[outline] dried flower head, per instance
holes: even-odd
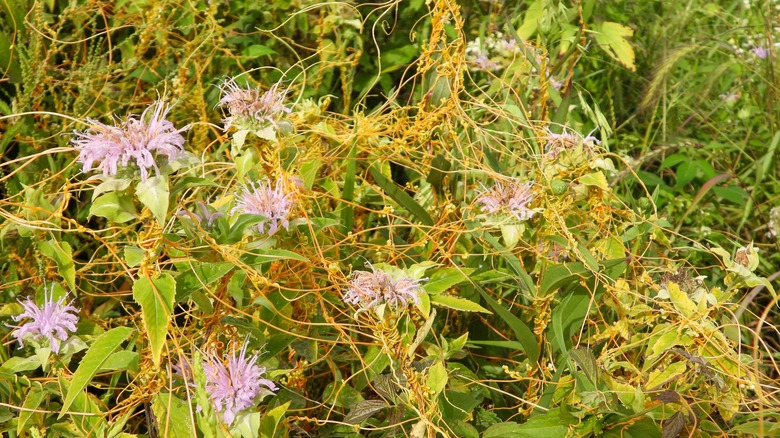
[[[497,182],[491,189],[487,189],[479,195],[476,201],[482,204],[482,211],[489,214],[494,214],[504,212],[508,213],[519,221],[523,221],[531,218],[537,212],[533,209],[529,208],[529,204],[534,201],[535,195],[531,190],[533,185],[531,182],[520,184],[514,181],[504,184]]]
[[[31,319],[20,326],[7,325],[18,330],[13,334],[22,348],[25,336],[31,334],[35,340],[48,339],[51,350],[55,353],[59,353],[61,342],[68,339],[68,332],[75,332],[79,309],[71,305],[72,301],[65,305],[66,295],[54,302],[53,291],[49,294],[45,294],[44,304],[39,308],[29,296],[25,301],[18,301],[24,308],[24,313],[12,317],[14,321],[18,322],[26,318]]]
[[[352,271],[351,278],[348,288],[343,297],[344,302],[358,306],[363,309],[369,309],[382,304],[387,303],[394,309],[405,307],[410,303],[419,303],[419,294],[421,290],[421,279],[412,279],[405,276],[395,279],[389,273],[371,266],[372,271]]]
[[[234,347],[232,354],[228,357],[225,365],[215,353],[203,361],[203,368],[205,376],[205,389],[209,396],[215,411],[222,413],[224,422],[228,425],[232,424],[237,414],[246,409],[252,407],[256,399],[261,392],[262,386],[272,391],[277,389],[276,385],[271,381],[262,377],[266,369],[256,364],[258,358],[257,354],[246,357],[247,344],[245,343],[237,357]]]
[[[132,162],[140,171],[142,180],[146,180],[151,167],[159,174],[157,160],[163,157],[169,163],[183,154],[184,137],[180,134],[189,128],[176,129],[166,117],[170,109],[160,100],[146,108],[140,117],[129,116],[118,125],[110,126],[94,120],[87,119],[93,126],[87,131],[74,133],[77,137],[71,141],[80,153],[78,161],[82,163],[84,172],[91,170],[95,162],[100,162],[97,166],[106,178],[117,174],[119,166],[129,166]]]
[[[270,181],[257,181],[244,186],[241,194],[237,196],[236,204],[232,211],[233,214],[237,213],[256,214],[262,215],[268,218],[269,227],[268,234],[272,235],[278,230],[280,225],[286,229],[289,227],[289,222],[288,217],[294,202],[293,193],[286,193],[284,186],[279,180],[272,189]],[[258,225],[258,232],[265,233],[265,220]]]
[[[583,138],[580,134],[573,131],[567,131],[565,128],[561,134],[555,134],[548,129],[547,134],[544,138],[546,141],[546,156],[551,159],[557,158],[560,153],[566,150],[573,150],[581,145],[584,151],[591,153],[594,152],[595,148],[601,141],[589,134]]]
[[[258,122],[267,122],[274,125],[276,121],[291,110],[283,104],[286,97],[286,91],[280,91],[278,83],[271,86],[269,90],[263,93],[259,89],[250,87],[244,88],[238,85],[233,78],[222,84],[222,97],[218,104],[223,108],[227,108],[229,115],[224,121],[226,130],[233,126],[237,126],[243,129],[250,129]]]

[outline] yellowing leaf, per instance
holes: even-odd
[[[651,372],[645,387],[648,390],[652,390],[657,388],[680,377],[684,373],[688,370],[685,362],[676,362],[671,364],[663,369],[657,369]]]
[[[675,308],[682,313],[685,317],[690,318],[696,313],[697,307],[693,301],[688,297],[687,293],[681,291],[678,285],[672,281],[667,284],[667,288],[671,300]]]
[[[626,38],[633,35],[633,30],[626,26],[612,22],[604,22],[594,28],[596,39],[601,48],[607,52],[612,57],[618,61],[630,70],[635,72],[635,54],[633,48]]]

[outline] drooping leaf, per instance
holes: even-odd
[[[160,365],[162,351],[164,346],[172,313],[176,287],[176,281],[170,274],[164,273],[155,279],[145,276],[138,279],[133,285],[133,298],[141,307],[143,321],[152,351],[152,358],[155,365]]]
[[[117,327],[104,333],[97,337],[79,364],[71,379],[69,387],[58,418],[62,418],[67,412],[76,399],[86,387],[109,356],[135,331],[129,327]]]
[[[400,188],[392,181],[386,178],[377,167],[373,166],[368,169],[375,182],[389,197],[395,201],[402,207],[406,209],[426,226],[433,226],[433,220],[426,210],[421,206],[408,194],[404,190]]]
[[[54,261],[57,265],[60,274],[71,289],[75,289],[75,266],[72,255],[72,248],[67,242],[50,239],[52,240],[39,242],[39,248],[41,253]]]

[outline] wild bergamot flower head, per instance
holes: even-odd
[[[226,130],[233,126],[243,129],[251,130],[257,127],[257,123],[269,123],[273,125],[285,114],[292,111],[284,105],[286,91],[279,90],[279,83],[275,84],[265,92],[253,87],[240,87],[233,78],[224,82],[222,86],[222,99],[218,102],[220,106],[227,109],[229,114],[224,120]]]
[[[348,288],[343,297],[344,301],[364,309],[371,309],[386,303],[392,308],[396,309],[405,307],[410,303],[419,304],[419,295],[422,290],[421,279],[413,279],[401,274],[394,276],[383,270],[371,266],[372,271],[363,271],[357,270],[352,272]]]
[[[79,309],[71,305],[73,302],[65,303],[66,295],[54,302],[53,291],[49,294],[45,293],[44,303],[40,307],[29,297],[24,301],[19,301],[25,311],[21,314],[11,317],[15,322],[30,319],[20,326],[8,325],[10,327],[17,329],[13,334],[19,343],[21,348],[24,344],[24,338],[29,335],[36,340],[48,339],[51,351],[58,354],[62,342],[68,339],[69,332],[75,332],[77,323],[79,319],[77,314]]]
[[[289,224],[288,218],[294,203],[294,194],[285,192],[285,186],[279,179],[272,188],[270,181],[256,181],[244,186],[242,192],[237,196],[236,203],[232,211],[234,213],[258,214],[265,216],[269,220],[261,222],[258,226],[259,233],[265,233],[265,225],[267,221],[269,225],[268,235],[273,235],[281,226],[288,230]]]
[[[477,202],[482,204],[482,211],[489,214],[507,213],[519,221],[529,220],[537,211],[528,206],[535,200],[535,195],[532,191],[533,184],[529,182],[522,184],[515,181],[509,181],[505,183],[496,182],[493,187],[480,193],[476,200]]]
[[[93,119],[86,119],[93,125],[88,131],[75,133],[76,137],[71,142],[79,151],[78,161],[82,164],[84,173],[91,170],[95,162],[99,162],[97,167],[105,177],[116,175],[120,167],[134,166],[140,170],[141,179],[146,180],[149,175],[149,169],[154,169],[159,176],[158,160],[169,163],[184,154],[183,146],[186,139],[180,134],[189,128],[177,129],[166,117],[170,109],[160,100],[146,108],[140,117],[129,116],[118,125],[109,126]]]
[[[227,357],[225,364],[216,354],[212,354],[202,362],[205,376],[205,388],[216,412],[222,413],[223,420],[228,425],[232,424],[238,414],[242,411],[253,406],[256,398],[260,395],[263,387],[273,391],[277,389],[276,385],[271,381],[262,377],[266,370],[256,364],[258,358],[257,354],[247,357],[247,344],[244,345],[237,356],[234,348],[232,354]]]

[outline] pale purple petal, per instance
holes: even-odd
[[[506,184],[496,183],[493,187],[482,192],[478,197],[476,201],[482,204],[482,211],[488,214],[495,214],[503,212],[510,214],[518,220],[522,221],[530,219],[535,213],[534,209],[529,208],[529,204],[535,200],[535,196],[532,190],[532,183],[520,184],[514,181],[511,181]]]
[[[206,380],[205,388],[210,397],[213,406],[216,411],[222,413],[224,422],[230,426],[238,413],[253,406],[256,398],[260,394],[261,386],[273,391],[277,389],[276,385],[269,380],[262,377],[266,369],[255,364],[258,358],[256,354],[247,359],[246,354],[247,344],[245,344],[237,357],[234,349],[232,354],[228,356],[226,366],[214,353],[203,362],[203,367]]]
[[[146,108],[140,117],[129,116],[118,125],[110,126],[91,119],[86,119],[92,126],[88,131],[75,133],[76,138],[70,141],[79,151],[79,161],[84,172],[91,170],[97,161],[97,169],[101,170],[105,177],[116,175],[120,167],[134,166],[139,169],[142,181],[148,179],[150,167],[159,175],[159,169],[156,160],[162,157],[169,163],[183,154],[184,137],[180,134],[188,128],[178,129],[165,118],[170,110],[163,102],[159,101]]]
[[[53,294],[45,294],[44,304],[39,308],[29,296],[25,301],[19,301],[25,311],[21,314],[11,317],[16,322],[29,318],[30,320],[19,326],[7,325],[17,329],[13,334],[19,343],[21,348],[24,344],[24,337],[29,334],[36,340],[48,339],[51,350],[55,353],[59,353],[61,342],[67,340],[70,332],[75,332],[78,321],[78,309],[70,304],[64,304],[66,297],[62,296],[59,300],[53,301]]]
[[[419,304],[419,294],[422,289],[420,284],[422,280],[403,277],[396,280],[388,273],[380,269],[376,269],[371,265],[372,271],[352,271],[349,287],[342,298],[344,302],[355,305],[364,309],[369,309],[387,302],[394,309],[406,307],[410,303]]]
[[[269,220],[261,222],[258,226],[258,231],[265,234],[265,226],[267,221],[269,226],[268,234],[273,235],[281,226],[288,230],[289,222],[288,218],[294,203],[294,196],[290,193],[285,193],[284,187],[279,180],[272,189],[271,183],[267,181],[258,181],[245,186],[241,194],[237,196],[235,205],[231,212],[234,213],[256,214],[265,216]]]

